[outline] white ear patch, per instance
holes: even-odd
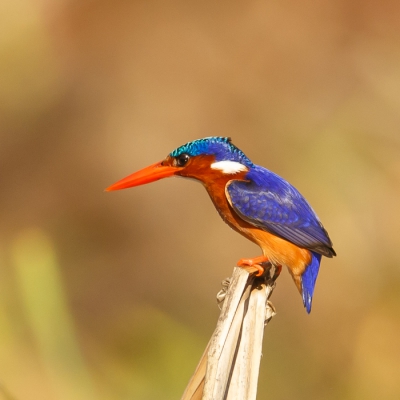
[[[230,161],[220,161],[212,164],[211,163],[211,168],[214,169],[222,171],[225,174],[234,174],[245,171],[248,171],[248,168],[242,164],[238,162]]]

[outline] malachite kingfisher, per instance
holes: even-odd
[[[208,137],[187,143],[174,150],[163,160],[130,175],[107,188],[106,191],[123,189],[149,183],[167,177],[178,176],[190,178],[200,181],[206,189],[221,217],[230,227],[258,245],[262,250],[263,256],[239,260],[238,267],[256,267],[258,276],[262,275],[267,265],[274,265],[278,275],[283,265],[287,267],[302,297],[305,308],[310,313],[314,290],[322,256],[331,257],[336,255],[331,240],[316,214],[298,190],[281,177],[265,168],[255,164],[226,137]]]

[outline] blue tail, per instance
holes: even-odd
[[[312,299],[314,291],[315,285],[319,270],[321,258],[322,257],[319,253],[311,252],[312,258],[311,262],[302,275],[302,292],[303,302],[306,309],[309,314],[311,311]]]

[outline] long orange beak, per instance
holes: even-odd
[[[179,168],[168,166],[163,166],[161,163],[163,162],[157,162],[124,178],[110,186],[104,191],[112,191],[117,190],[124,189],[145,184],[153,182],[164,178],[173,176],[179,169]]]

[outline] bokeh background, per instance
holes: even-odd
[[[138,169],[160,160],[182,143],[205,136],[229,136],[255,162],[274,170],[298,187],[315,208],[331,236],[339,257],[323,260],[311,315],[305,313],[299,295],[286,270],[281,276],[272,299],[279,313],[266,331],[258,398],[291,399],[400,399],[400,391],[400,25],[400,2],[395,0],[174,1],[84,0],[2,0],[0,4],[0,353],[0,398],[10,400],[179,399],[213,330],[219,313],[214,299],[223,278],[229,275],[239,258],[259,255],[259,249],[223,225],[202,186],[187,180],[171,179],[122,192],[104,193],[103,188]]]

